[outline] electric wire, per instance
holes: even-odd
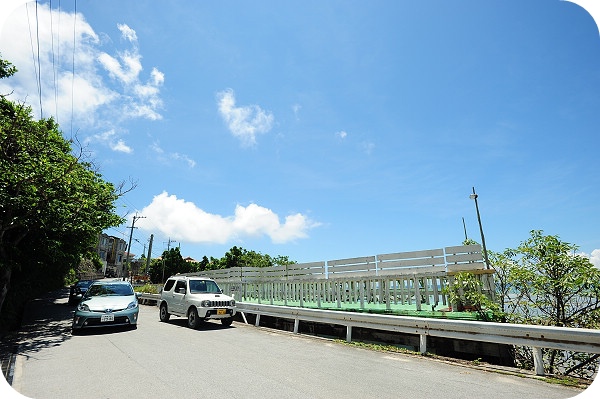
[[[49,6],[50,16],[50,22],[51,44],[52,62],[53,76],[54,94],[55,116],[57,124],[59,120],[58,113],[58,94],[57,73],[57,69],[55,57],[54,38],[54,26],[53,19],[52,0],[50,0]],[[60,32],[60,26],[59,24],[58,32]],[[58,39],[56,43],[59,43]]]
[[[73,140],[73,136],[74,102],[74,96],[75,74],[75,60],[76,38],[76,34],[77,12],[77,0],[74,0],[74,12],[73,35],[73,40],[72,63],[72,68],[71,97],[71,109],[70,126],[70,130],[71,140]]]
[[[36,0],[35,6],[36,28],[37,55],[38,75],[37,73],[38,79],[38,92],[40,111],[40,119],[43,119],[42,91],[41,76],[40,52],[40,44],[39,27],[38,4],[38,0]]]
[[[28,28],[30,40],[30,44],[33,64],[35,76],[35,81],[37,85],[38,93],[41,93],[39,73],[36,60],[33,42],[31,23],[29,13],[29,7],[27,2],[26,5],[26,12],[27,16]],[[41,96],[40,98],[40,104],[41,102]],[[40,109],[40,113],[41,115],[41,111]]]

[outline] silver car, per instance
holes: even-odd
[[[133,288],[129,282],[116,280],[118,281],[97,281],[92,284],[84,295],[77,307],[74,316],[72,326],[73,332],[83,328],[90,328],[112,326],[128,326],[135,328],[137,324],[139,309],[138,300]]]

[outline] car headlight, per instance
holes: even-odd
[[[230,302],[230,306],[235,306],[235,300],[231,300]]]
[[[200,305],[203,307],[210,307],[211,305],[211,301],[209,300],[204,300],[200,302]]]
[[[88,305],[84,303],[80,303],[77,308],[80,312],[81,311],[89,312],[90,310]]]
[[[132,309],[137,307],[138,306],[138,302],[136,301],[134,301],[128,304],[127,309]]]

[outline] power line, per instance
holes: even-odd
[[[143,216],[137,216],[137,212],[136,214],[132,220],[132,224],[130,228],[131,230],[129,239],[129,243],[127,249],[128,253],[127,254],[127,270],[129,270],[131,265],[131,243],[133,234],[133,230],[135,227],[135,223],[137,219],[146,218]],[[125,280],[125,273],[123,273],[123,280]]]
[[[40,108],[40,119],[43,119],[42,91],[41,78],[40,50],[39,26],[38,7],[38,1],[36,0],[35,12],[36,18],[36,29],[37,51],[38,77],[39,104]]]
[[[74,115],[73,117],[74,111],[74,92],[75,70],[75,59],[76,37],[76,33],[77,11],[77,0],[74,0],[74,12],[73,35],[73,40],[72,63],[72,73],[71,96],[71,110],[70,127],[71,141],[73,138],[73,121]]]
[[[58,94],[57,73],[57,69],[55,60],[54,37],[53,10],[52,12],[52,0],[50,0],[50,20],[51,42],[52,61],[53,73],[54,95],[55,107],[55,111],[56,121],[59,122],[58,111]],[[58,33],[60,33],[60,22],[59,24]],[[58,36],[57,43],[60,43],[59,38]]]
[[[40,120],[42,115],[41,108],[41,83],[40,74],[41,72],[39,66],[39,35],[38,40],[37,46],[38,50],[38,57],[36,62],[35,50],[34,49],[32,33],[30,18],[29,13],[28,3],[26,3],[26,10],[28,26],[30,41],[31,52],[36,84],[37,86],[40,105]],[[36,3],[36,15],[37,17],[37,1]],[[36,27],[38,22],[36,17]]]

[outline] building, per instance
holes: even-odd
[[[103,264],[103,268],[102,271],[104,275],[119,277],[123,276],[127,252],[127,245],[126,241],[120,238],[101,233],[99,236],[98,244],[96,250]]]

